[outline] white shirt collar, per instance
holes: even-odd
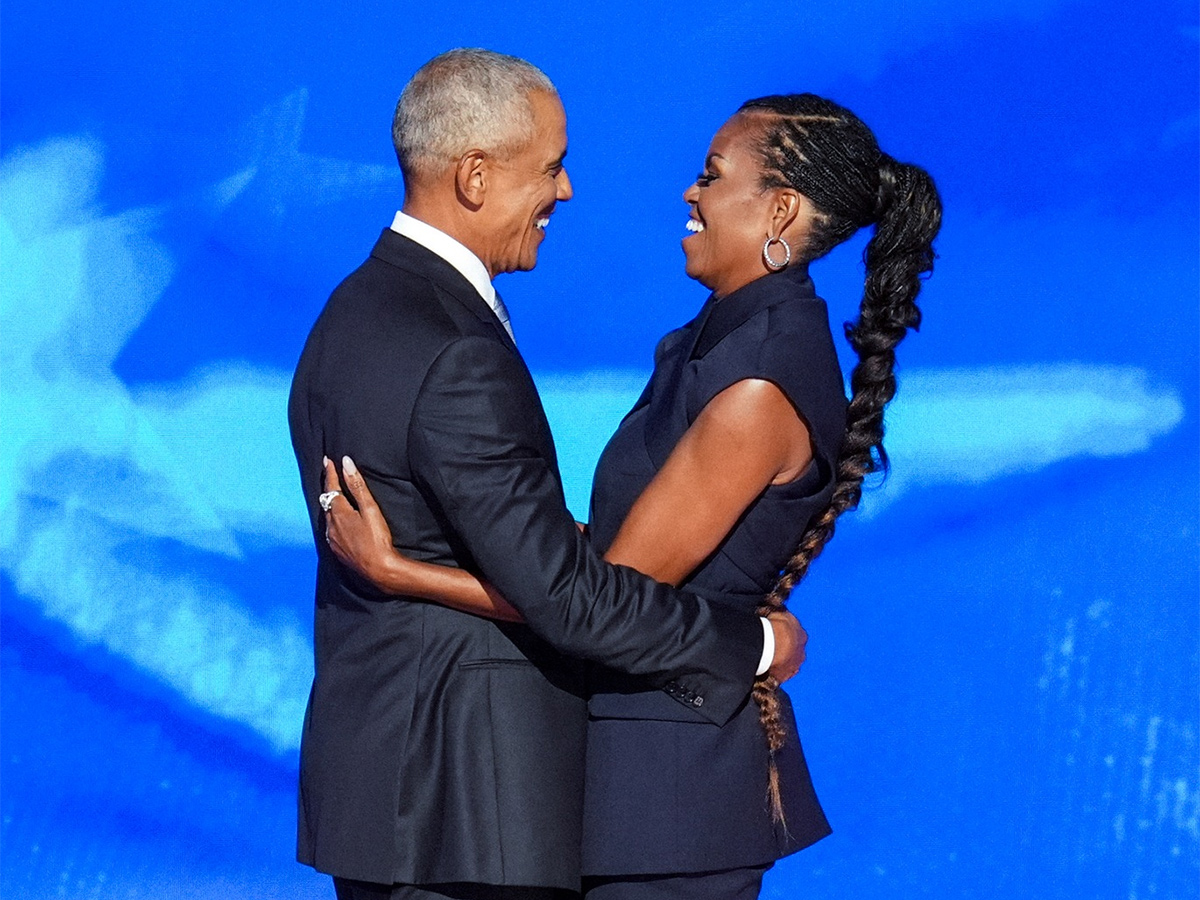
[[[481,260],[464,245],[440,230],[401,211],[397,211],[391,226],[392,230],[414,241],[440,257],[452,266],[474,287],[481,297],[495,313],[496,307],[496,293],[488,272]]]

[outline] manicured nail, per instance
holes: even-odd
[[[350,475],[357,475],[358,471],[352,459],[348,456],[344,456],[342,460],[344,471]]]
[[[323,465],[327,466],[330,462],[329,458],[327,456],[323,456]]]

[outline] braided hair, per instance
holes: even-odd
[[[810,523],[760,610],[763,614],[783,608],[790,593],[831,538],[839,515],[859,505],[865,476],[876,471],[887,472],[889,462],[883,446],[883,409],[895,394],[895,348],[910,329],[919,329],[921,313],[916,303],[922,276],[933,271],[932,243],[941,225],[941,203],[934,183],[922,168],[898,162],[882,152],[871,130],[850,111],[814,94],[773,95],[745,102],[737,113],[762,120],[756,146],[762,162],[762,188],[792,188],[807,197],[817,209],[807,241],[797,254],[802,263],[818,259],[866,225],[874,224],[874,233],[864,252],[865,282],[858,318],[844,325],[846,337],[859,358],[852,372],[846,429],[837,463],[834,490],[828,507]],[[787,738],[776,681],[768,675],[757,680],[753,692],[770,751],[768,795],[774,821],[786,827],[775,754]]]

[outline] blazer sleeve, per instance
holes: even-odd
[[[756,616],[663,585],[631,569],[603,562],[578,530],[566,506],[554,463],[546,456],[546,438],[538,431],[544,417],[536,392],[521,361],[497,340],[466,336],[448,345],[430,368],[417,399],[409,431],[409,462],[418,485],[428,492],[471,553],[482,575],[522,614],[530,628],[559,651],[652,679],[678,700],[719,725],[731,718],[747,697],[762,650],[762,628]]]

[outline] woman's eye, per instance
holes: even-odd
[[[696,176],[696,184],[700,187],[707,187],[715,180],[716,175],[703,172]]]

